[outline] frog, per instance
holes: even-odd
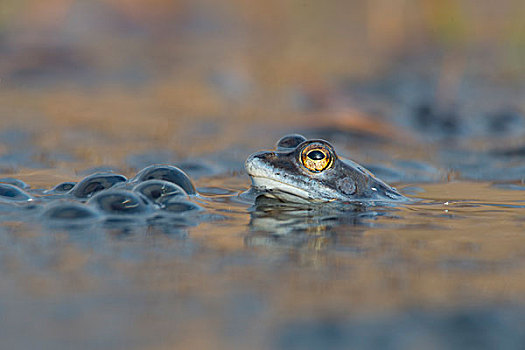
[[[307,139],[298,133],[283,136],[277,143],[275,149],[261,151],[251,154],[245,162],[245,169],[251,180],[251,190],[255,192],[256,197],[263,196],[275,199],[281,202],[300,203],[370,203],[400,201],[409,200],[396,189],[374,175],[363,166],[349,159],[345,159],[338,156],[334,148],[328,141],[320,139]]]

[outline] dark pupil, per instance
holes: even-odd
[[[311,159],[314,160],[321,160],[325,158],[325,156],[323,152],[316,150],[309,152],[307,156]]]

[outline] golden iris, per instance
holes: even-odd
[[[309,170],[313,172],[320,172],[326,169],[332,165],[333,160],[329,150],[324,147],[317,145],[312,145],[312,147],[308,147],[303,150],[301,154],[301,160],[303,165]]]

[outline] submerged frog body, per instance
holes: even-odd
[[[278,142],[276,151],[263,151],[253,154],[247,159],[245,166],[248,174],[252,180],[252,188],[262,195],[275,198],[287,202],[359,202],[407,200],[397,190],[376,177],[363,167],[353,161],[340,159],[332,146],[325,140],[308,140],[300,135],[287,135]]]

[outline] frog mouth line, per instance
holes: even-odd
[[[252,180],[252,185],[255,189],[263,191],[270,192],[275,195],[275,192],[281,192],[285,194],[292,195],[301,198],[309,200],[314,200],[306,190],[300,188],[278,180],[272,179],[267,177],[257,176],[250,175]],[[275,196],[278,197],[278,195]]]

